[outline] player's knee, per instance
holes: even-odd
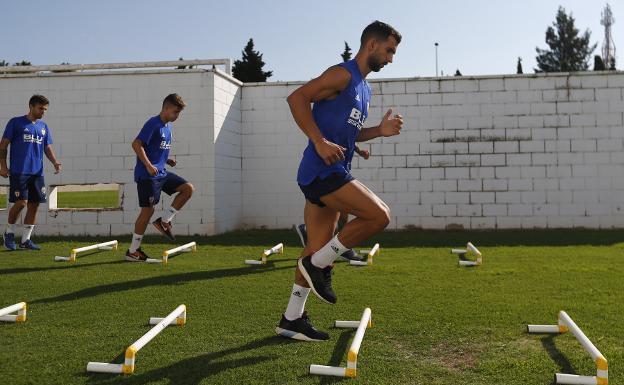
[[[13,205],[21,209],[22,208],[26,207],[28,203],[26,200],[18,200],[14,202]]]
[[[386,228],[390,223],[390,210],[387,206],[383,205],[378,206],[378,211],[375,217],[375,223],[379,231],[380,231]]]
[[[190,183],[187,183],[185,184],[186,188],[188,194],[191,195],[194,193],[195,189],[194,185]]]

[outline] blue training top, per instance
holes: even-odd
[[[134,178],[135,182],[145,179],[156,179],[165,177],[167,174],[165,167],[169,154],[171,146],[172,135],[170,123],[164,124],[158,115],[149,119],[145,124],[136,138],[142,141],[148,160],[159,170],[157,176],[151,176],[144,165],[137,156],[136,165],[134,171]]]
[[[21,174],[28,175],[35,175],[39,176],[43,175],[43,159],[44,151],[46,146],[52,144],[51,132],[45,122],[38,120],[34,123],[29,120],[26,116],[12,118],[7,124],[3,136],[10,141],[10,174],[15,175]]]
[[[327,166],[315,150],[314,144],[310,140],[304,152],[298,171],[297,182],[301,185],[309,185],[316,178],[324,179],[332,173],[345,174],[349,172],[355,148],[356,139],[368,115],[368,111],[371,94],[371,88],[361,74],[356,61],[352,60],[337,65],[349,70],[351,78],[348,86],[333,99],[329,100],[322,100],[314,103],[312,111],[314,119],[324,138],[347,149],[345,153],[345,160],[337,162]]]

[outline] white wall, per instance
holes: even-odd
[[[405,116],[404,132],[398,137],[378,139],[362,146],[372,151],[370,160],[354,159],[354,175],[389,203],[392,211],[391,228],[417,227],[438,229],[449,228],[481,229],[504,228],[584,227],[597,228],[624,227],[624,97],[624,72],[458,78],[387,79],[372,81],[373,95],[368,125],[376,125],[387,108],[392,107]],[[179,160],[175,171],[193,183],[197,191],[188,205],[176,218],[176,234],[212,234],[239,228],[259,227],[282,228],[301,222],[304,201],[296,182],[296,169],[307,141],[293,121],[284,98],[302,82],[245,84],[219,72],[200,70],[143,71],[0,76],[0,123],[26,112],[28,98],[34,93],[43,93],[52,100],[46,120],[53,132],[57,152],[65,171],[56,177],[46,165],[46,184],[123,183],[123,209],[119,211],[50,211],[40,208],[38,234],[129,234],[138,212],[135,184],[132,179],[135,160],[130,144],[147,118],[158,113],[163,97],[177,91],[189,104],[175,125],[172,153]],[[6,222],[6,210],[0,212],[0,222]]]
[[[572,227],[608,228],[624,226],[624,191],[623,102],[624,73],[597,73],[429,79],[391,79],[371,82],[374,95],[367,125],[377,125],[387,108],[392,107],[405,116],[405,125],[401,136],[374,140],[369,144],[373,156],[368,160],[355,159],[353,174],[377,193],[390,205],[392,212],[391,228],[419,227],[436,229],[453,228],[466,229]],[[297,166],[306,141],[290,117],[284,98],[299,83],[246,84],[243,90],[243,185],[244,223],[248,226],[284,227],[301,221],[303,200],[295,181]]]
[[[221,142],[220,133],[240,131],[240,118],[236,119],[240,96],[238,82],[221,73],[199,70],[156,71],[80,74],[76,73],[13,77],[0,77],[0,120],[5,124],[11,117],[26,114],[29,97],[36,92],[46,95],[51,101],[45,120],[51,128],[56,153],[63,165],[63,172],[56,176],[46,160],[46,184],[123,183],[123,209],[116,211],[48,211],[47,205],[41,206],[37,229],[37,234],[83,234],[102,235],[131,233],[139,209],[133,171],[136,158],[130,145],[147,119],[159,113],[163,99],[167,94],[175,92],[181,95],[188,105],[174,124],[172,153],[179,165],[173,170],[194,184],[197,189],[192,199],[176,218],[175,233],[180,234],[211,234],[220,229],[227,230],[238,222],[240,201],[218,218],[227,225],[216,226],[215,201],[224,194],[215,188],[215,181],[223,172],[213,167],[218,162],[220,150],[215,151],[215,143]],[[169,205],[171,198],[163,194],[158,210]],[[221,87],[229,92],[227,100],[218,101]],[[6,210],[1,210],[0,221],[6,223]],[[223,81],[231,83],[231,87],[222,86]],[[229,118],[220,119],[221,114]]]

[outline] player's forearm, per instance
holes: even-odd
[[[142,143],[135,140],[132,144],[132,147],[134,151],[139,159],[144,165],[146,167],[150,166],[151,164],[142,145]]]
[[[358,134],[357,139],[356,137],[356,142],[363,142],[374,139],[381,136],[380,129],[379,131],[380,126],[376,126],[372,127],[362,128]]]
[[[0,148],[0,167],[5,169],[8,168],[7,165],[7,148]]]
[[[311,101],[307,100],[305,96],[299,93],[295,92],[288,97],[287,100],[292,114],[295,121],[299,127],[310,140],[314,143],[321,141],[323,136],[313,117],[310,105]]]
[[[53,164],[57,164],[59,163],[51,146],[46,146],[44,152],[49,161]],[[0,155],[1,157],[1,153]]]

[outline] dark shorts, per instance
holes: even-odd
[[[325,204],[320,199],[320,198],[337,190],[346,184],[356,179],[349,173],[341,174],[343,173],[332,173],[324,179],[316,178],[308,185],[299,185],[299,186],[305,197],[308,201],[321,207],[325,207]]]
[[[187,182],[185,179],[169,171],[165,177],[156,179],[145,179],[137,181],[137,187],[139,203],[139,207],[151,207],[157,204],[160,199],[161,191],[169,195],[176,193],[176,189]]]
[[[9,176],[10,183],[9,202],[13,203],[20,200],[27,200],[28,202],[39,203],[43,203],[47,202],[45,182],[43,175],[31,175],[17,174]]]

